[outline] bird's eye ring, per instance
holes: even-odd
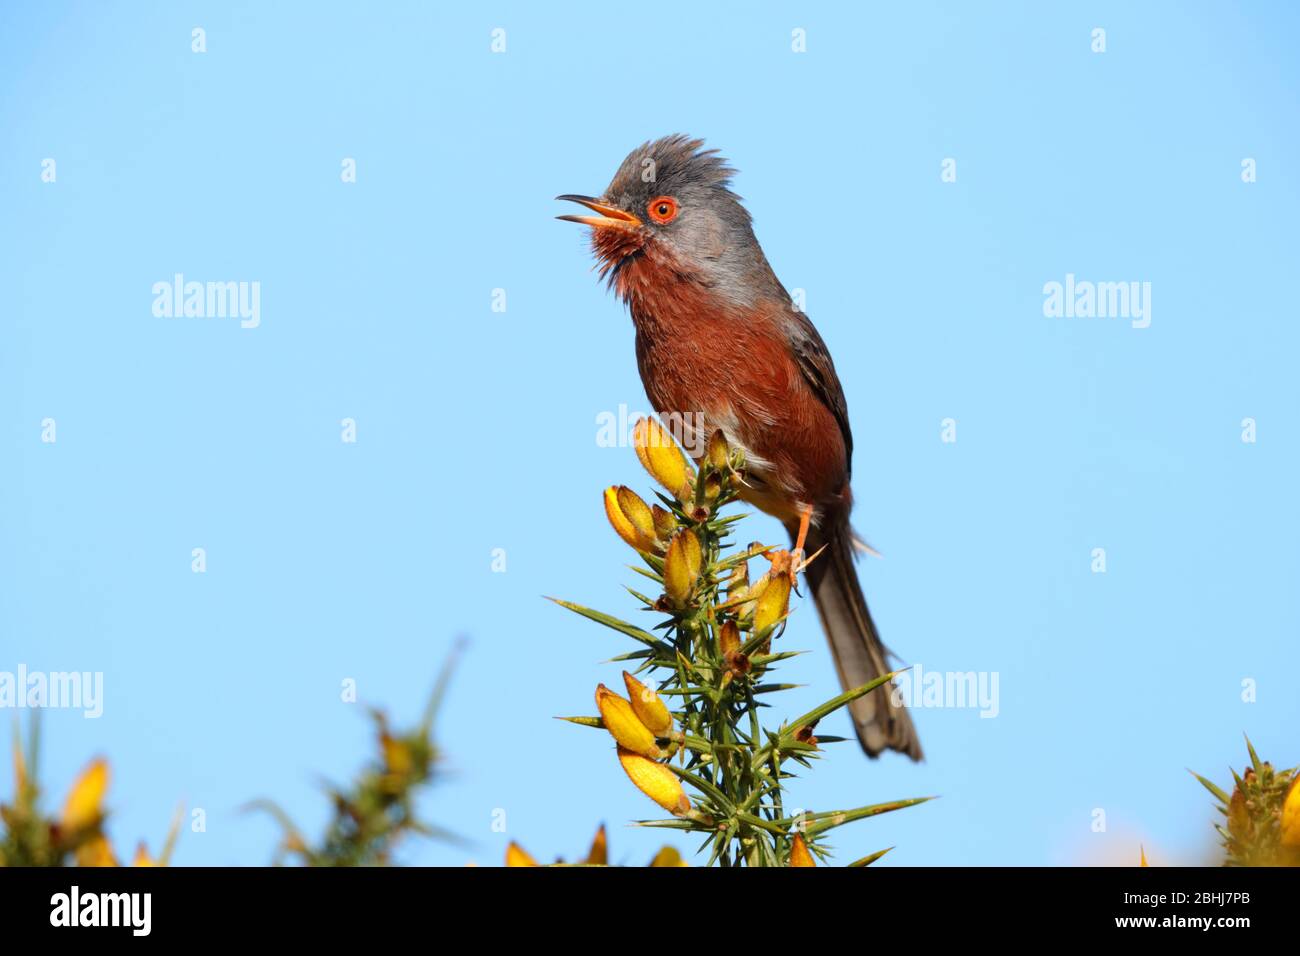
[[[679,209],[677,202],[670,196],[660,196],[651,200],[647,207],[650,218],[656,223],[661,225],[669,223],[677,216]]]

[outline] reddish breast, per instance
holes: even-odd
[[[835,417],[811,389],[790,349],[781,322],[787,304],[761,302],[742,308],[666,267],[642,257],[632,266],[619,270],[614,287],[627,300],[636,326],[638,367],[650,401],[659,413],[703,413],[709,430],[717,426],[750,451],[757,474],[793,501],[831,507],[847,494],[845,446]]]

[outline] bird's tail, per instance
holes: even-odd
[[[832,651],[842,687],[846,690],[861,686],[890,671],[886,658],[886,652],[875,627],[856,573],[852,532],[846,519],[832,519],[825,528],[810,528],[804,552],[810,556],[825,546],[824,552],[808,565],[805,575]],[[886,748],[903,753],[915,760],[922,760],[922,752],[912,720],[903,705],[894,703],[892,682],[850,702],[849,707],[861,746],[869,757],[875,758]]]

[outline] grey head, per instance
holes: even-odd
[[[754,235],[750,216],[730,187],[733,170],[715,150],[705,149],[703,141],[676,134],[646,143],[628,154],[600,198],[568,194],[556,198],[578,202],[602,215],[558,217],[592,226],[594,248],[603,268],[615,282],[621,269],[636,268],[639,259],[684,281],[697,282],[739,304],[751,304],[756,297],[777,296],[787,301],[789,297],[776,279]]]

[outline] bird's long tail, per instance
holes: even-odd
[[[842,687],[846,690],[858,687],[890,671],[884,647],[877,632],[856,573],[852,533],[846,519],[832,519],[825,528],[810,528],[804,552],[810,557],[825,545],[825,551],[807,566],[805,575],[832,651]],[[887,748],[906,754],[914,760],[922,760],[922,750],[911,718],[901,703],[894,703],[892,682],[850,702],[849,707],[861,746],[868,756],[874,758]]]

